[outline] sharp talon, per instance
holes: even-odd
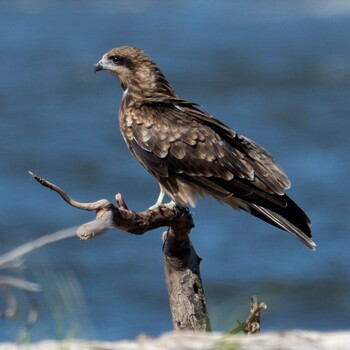
[[[176,207],[176,203],[172,200],[171,201],[167,203],[163,203],[162,205],[167,208],[172,210],[173,209]]]
[[[160,207],[164,207],[169,209],[172,210],[176,207],[177,204],[173,201],[171,200],[170,202],[166,203],[159,203],[159,204],[157,203],[152,206],[147,209],[149,210],[158,209]]]
[[[146,210],[153,210],[158,208],[162,203],[160,204],[155,203],[155,204],[151,206]]]

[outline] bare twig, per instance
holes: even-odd
[[[4,296],[7,303],[7,307],[2,311],[1,309],[0,312],[0,318],[4,318],[4,317],[8,318],[12,318],[16,315],[17,311],[17,303],[16,299],[13,294],[8,287],[9,286],[4,285],[0,286],[0,290],[3,296]]]
[[[90,211],[94,211],[102,208],[109,205],[110,203],[108,200],[104,199],[91,203],[84,203],[78,202],[72,199],[62,190],[57,186],[46,180],[45,179],[38,176],[32,172],[28,171],[29,174],[37,181],[42,185],[56,192],[70,205],[76,208],[85,210]]]
[[[30,305],[30,309],[28,313],[25,327],[19,332],[18,339],[21,343],[25,338],[29,331],[37,321],[39,313],[39,309],[38,305],[33,296],[33,292],[36,292],[41,290],[39,285],[30,282],[22,279],[11,277],[7,277],[1,276],[0,281],[0,290],[5,298],[7,302],[7,306],[4,311],[0,310],[0,318],[15,318],[18,310],[18,306],[17,301],[14,295],[11,291],[9,287],[13,287],[21,289],[25,291]]]
[[[46,245],[65,239],[70,238],[75,236],[75,227],[67,229],[61,230],[51,234],[46,235],[37,239],[33,240],[18,247],[7,253],[0,255],[0,269],[11,268],[16,267],[20,265],[19,260],[21,257],[29,253]]]
[[[10,276],[2,276],[4,275],[0,276],[0,286],[5,286],[14,287],[23,290],[33,292],[37,292],[41,290],[40,286],[37,284],[28,281],[23,279]]]
[[[19,339],[23,340],[37,320],[39,312],[38,306],[32,294],[41,291],[40,285],[20,278],[10,276],[0,275],[0,290],[7,302],[7,306],[5,310],[0,310],[0,318],[4,317],[11,318],[15,317],[18,309],[17,301],[10,288],[10,287],[18,289],[26,292],[30,305],[30,309],[28,313],[26,325],[20,332]],[[0,255],[0,269],[11,269],[21,267],[23,262],[22,257],[27,254],[48,244],[52,243],[75,236],[75,228],[70,228],[50,234],[44,236],[29,242],[18,247],[7,253]]]
[[[262,309],[266,309],[267,305],[263,302],[258,303],[258,299],[256,295],[255,295],[251,297],[250,310],[250,314],[245,322],[246,324],[246,329],[248,334],[255,334],[260,333],[260,310]]]

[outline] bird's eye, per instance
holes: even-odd
[[[121,57],[119,56],[112,56],[110,59],[115,63],[119,63],[121,61]]]

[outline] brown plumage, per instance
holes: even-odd
[[[202,110],[196,105],[177,96],[155,63],[140,49],[124,46],[108,51],[95,66],[95,71],[107,70],[118,78],[124,91],[119,113],[119,120],[121,132],[129,149],[136,158],[159,182],[161,189],[176,203],[183,206],[195,206],[196,198],[208,194],[236,209],[242,209],[269,223],[289,232],[313,250],[315,245],[311,238],[310,221],[304,212],[283,192],[290,187],[290,181],[284,172],[267,151],[253,141],[237,133],[215,118]]]

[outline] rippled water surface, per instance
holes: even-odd
[[[222,331],[235,325],[235,319],[245,319],[250,295],[255,293],[270,306],[263,314],[264,331],[298,328],[322,330],[350,328],[350,273],[349,176],[350,48],[350,7],[347,1],[191,1],[85,1],[11,0],[0,4],[0,153],[1,161],[0,184],[1,209],[0,214],[1,254],[42,235],[91,220],[91,214],[70,208],[54,193],[37,185],[27,174],[28,168],[59,185],[77,200],[92,201],[102,198],[113,199],[115,193],[122,192],[129,206],[138,211],[153,204],[158,194],[158,184],[130,155],[119,133],[117,119],[121,90],[118,83],[108,74],[93,75],[93,66],[106,51],[115,46],[126,45],[141,47],[157,62],[179,95],[196,102],[236,130],[265,146],[285,169],[294,184],[288,193],[307,211],[312,220],[317,252],[311,252],[287,234],[243,213],[234,212],[210,199],[202,200],[193,212],[196,225],[191,238],[202,259],[202,272],[213,328]],[[162,266],[161,229],[142,237],[135,237],[119,231],[110,231],[102,237],[86,242],[70,239],[31,253],[26,260],[26,269],[15,273],[43,285],[43,292],[35,296],[40,308],[40,317],[31,334],[31,340],[74,336],[109,340],[134,337],[143,332],[153,335],[172,329]],[[19,292],[19,314],[16,320],[0,319],[0,341],[13,340],[25,321],[28,301]]]

